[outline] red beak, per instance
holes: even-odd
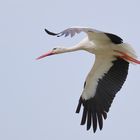
[[[50,51],[42,55],[35,59],[38,60],[48,56],[55,54],[55,53],[52,52],[54,51]]]

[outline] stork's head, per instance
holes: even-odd
[[[39,59],[52,55],[59,54],[63,53],[76,51],[80,50],[84,50],[90,52],[90,53],[94,53],[95,47],[94,43],[91,41],[89,41],[87,37],[85,38],[77,44],[73,46],[68,48],[60,47],[54,48],[50,51],[49,51],[46,53],[37,58],[38,59]]]
[[[50,51],[49,51],[46,53],[38,57],[37,60],[40,59],[41,59],[48,56],[58,54],[63,53],[67,50],[64,48],[54,48]]]

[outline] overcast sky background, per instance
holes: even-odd
[[[140,138],[140,108],[140,95],[139,91],[140,79],[140,66],[136,65],[130,65],[129,74],[126,82],[122,89],[117,95],[108,114],[108,118],[104,123],[104,127],[102,131],[97,131],[94,135],[92,131],[93,130],[87,131],[85,126],[80,126],[81,116],[83,114],[74,114],[82,91],[84,81],[88,72],[93,64],[94,58],[92,55],[86,52],[77,52],[49,57],[36,62],[35,58],[56,46],[61,45],[68,47],[75,44],[83,38],[85,34],[78,35],[73,38],[58,38],[49,36],[44,32],[44,28],[48,28],[49,30],[59,32],[66,28],[73,26],[86,26],[105,31],[114,33],[122,37],[125,42],[129,42],[135,49],[139,57],[140,55],[140,47],[139,43],[140,39],[140,0],[118,0],[114,1],[110,0],[105,1],[101,0],[45,0],[1,0],[0,3],[0,82],[0,140],[77,140],[107,140],[105,139],[112,140],[124,139],[131,140]]]

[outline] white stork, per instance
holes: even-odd
[[[129,44],[123,42],[122,38],[114,34],[110,33],[104,32],[90,28],[80,28],[74,27],[76,28],[69,28],[59,33],[55,33],[51,32],[46,29],[44,30],[50,35],[51,35],[59,37],[64,35],[66,37],[70,35],[72,38],[76,33],[85,32],[88,36],[85,38],[77,44],[70,48],[55,48],[47,53],[37,58],[38,59],[44,58],[44,57],[57,54],[76,51],[80,50],[84,50],[89,52],[93,54],[95,54],[95,62],[88,75],[87,76],[82,94],[79,100],[78,107],[77,105],[76,113],[80,112],[81,105],[83,105],[83,113],[81,121],[81,125],[84,125],[86,122],[87,128],[88,131],[91,127],[92,124],[93,128],[93,131],[96,132],[97,126],[98,125],[100,129],[100,131],[103,127],[103,118],[106,119],[107,117],[107,113],[116,94],[121,88],[125,81],[128,73],[129,62],[130,63],[140,64],[140,61],[138,61],[134,51]]]

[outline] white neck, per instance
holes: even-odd
[[[77,44],[73,46],[70,48],[63,48],[61,52],[60,50],[60,53],[71,52],[80,50],[84,50],[89,51],[91,49],[93,49],[94,44],[92,42],[91,43],[87,37],[85,38]]]

